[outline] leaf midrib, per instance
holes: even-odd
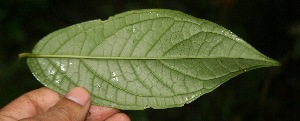
[[[235,57],[217,56],[212,56],[194,57],[130,57],[108,56],[102,56],[104,57],[98,56],[92,56],[74,55],[56,55],[40,54],[26,53],[22,53],[18,55],[19,59],[26,58],[65,58],[82,59],[94,59],[111,60],[170,60],[187,59],[218,59],[222,58],[235,59],[243,59],[252,60],[269,61],[265,59],[243,58],[239,57]]]

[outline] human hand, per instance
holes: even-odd
[[[0,121],[15,121],[19,120],[24,121],[54,121],[52,120],[59,121],[95,121],[93,120],[102,121],[130,121],[129,117],[125,114],[120,112],[116,109],[97,106],[91,106],[91,99],[89,94],[84,88],[78,87],[74,88],[69,92],[64,97],[53,91],[45,87],[38,89],[24,94],[8,104],[0,110]]]

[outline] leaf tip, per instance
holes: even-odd
[[[281,66],[281,63],[280,62],[275,60],[274,62],[274,66]]]
[[[279,61],[272,59],[268,59],[270,60],[267,60],[264,62],[269,63],[270,66],[281,66],[281,63]]]

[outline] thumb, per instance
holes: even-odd
[[[55,119],[57,121],[84,121],[88,113],[89,107],[90,109],[90,103],[91,101],[89,93],[83,88],[79,87],[75,87],[64,97],[56,104],[54,106],[44,113],[40,115],[34,117],[33,116],[31,120],[35,120],[52,121]]]

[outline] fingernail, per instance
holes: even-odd
[[[76,87],[72,89],[66,94],[66,98],[67,98],[83,106],[87,104],[89,100],[90,96],[89,94],[84,88],[80,87]]]

